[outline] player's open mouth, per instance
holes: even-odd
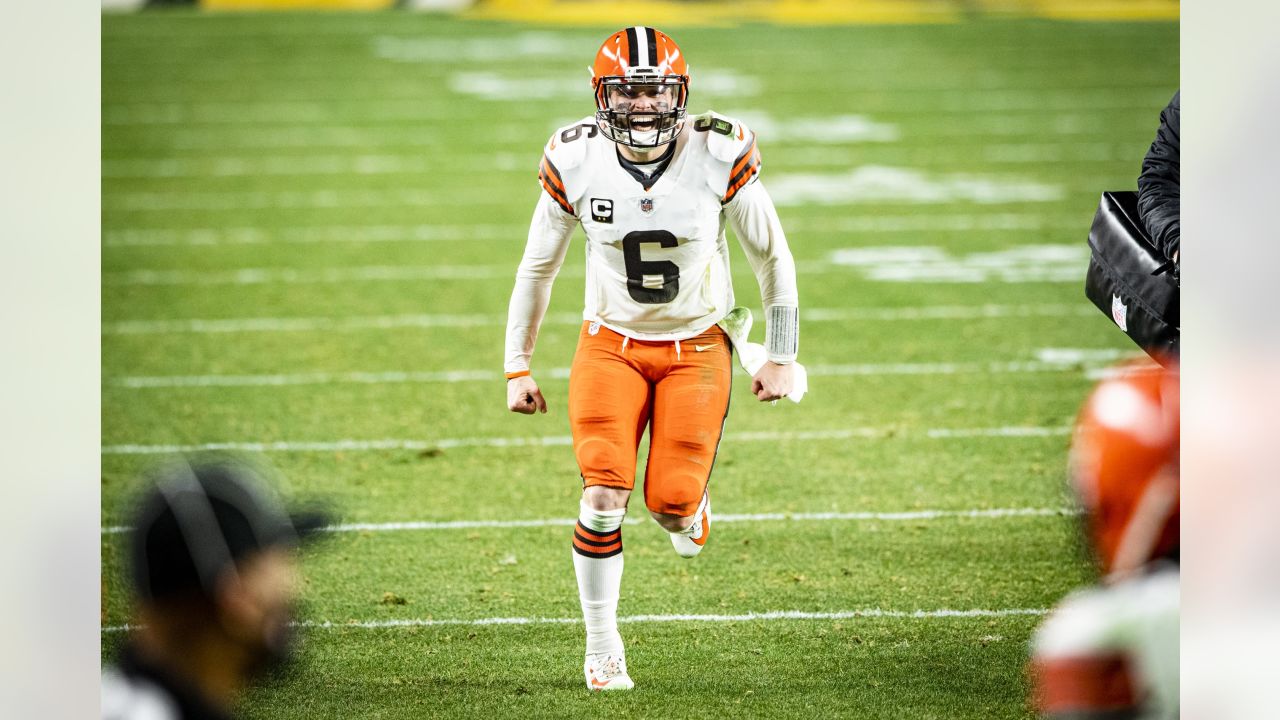
[[[631,122],[632,129],[642,131],[648,131],[656,128],[657,123],[655,118],[634,118]]]

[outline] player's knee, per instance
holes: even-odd
[[[579,443],[576,448],[576,453],[579,464],[584,476],[614,472],[618,463],[619,450],[613,443],[601,438],[589,438]]]
[[[624,489],[604,486],[589,486],[584,489],[582,497],[584,503],[593,510],[606,511],[626,508],[630,491]]]
[[[627,462],[625,453],[618,445],[604,438],[589,438],[578,443],[574,449],[581,473],[588,485],[623,486],[630,486],[634,470],[634,458]]]
[[[669,532],[676,533],[686,530],[693,524],[696,518],[691,515],[686,517],[684,516],[665,514],[650,511],[651,515],[658,524],[665,530]]]
[[[669,478],[675,482],[664,482],[662,490],[647,497],[647,507],[657,520],[661,516],[670,516],[676,518],[691,518],[696,512],[701,501],[704,489],[701,478],[684,477],[680,478]],[[659,519],[660,525],[664,521]]]

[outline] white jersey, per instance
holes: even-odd
[[[1032,640],[1032,666],[1038,710],[1043,718],[1072,718],[1111,715],[1148,720],[1168,720],[1179,717],[1179,636],[1180,578],[1177,566],[1159,566],[1153,571],[1116,582],[1077,590],[1061,602],[1038,628]]]
[[[649,177],[623,166],[615,143],[602,135],[593,116],[556,131],[546,145],[538,176],[544,191],[534,215],[509,314],[505,368],[508,374],[527,371],[536,333],[549,296],[550,282],[562,263],[574,225],[581,224],[586,234],[586,278],[583,317],[640,340],[677,340],[695,336],[721,320],[735,305],[725,228],[731,223],[759,279],[765,307],[797,308],[794,263],[771,201],[757,179],[762,165],[754,134],[739,121],[712,113],[688,118],[664,171]],[[794,358],[794,348],[771,347],[771,359],[785,363]]]
[[[174,699],[167,690],[145,678],[128,676],[111,666],[102,669],[100,689],[101,720],[181,720],[182,713]]]

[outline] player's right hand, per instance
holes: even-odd
[[[545,414],[547,410],[547,405],[537,384],[532,377],[527,375],[507,380],[507,399],[509,411],[525,414],[534,414],[537,410]]]

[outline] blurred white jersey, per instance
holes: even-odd
[[[174,699],[164,688],[144,678],[130,677],[111,666],[103,667],[100,686],[101,720],[182,720],[182,713]]]
[[[1032,670],[1037,708],[1043,718],[1125,717],[1146,720],[1173,720],[1179,716],[1179,573],[1176,566],[1166,566],[1145,574],[1076,591],[1061,602],[1039,628],[1032,641]]]
[[[774,307],[789,308],[793,317],[798,302],[793,261],[772,202],[757,179],[762,165],[754,134],[739,121],[711,113],[687,118],[685,129],[670,147],[670,160],[661,171],[648,175],[621,160],[616,144],[601,133],[593,116],[556,131],[545,146],[538,176],[544,191],[536,208],[509,311],[505,365],[507,373],[526,371],[550,292],[550,284],[563,261],[574,226],[581,223],[586,235],[586,278],[583,316],[635,340],[677,340],[695,336],[720,321],[735,305],[725,230],[727,221],[736,233],[757,276],[766,312]],[[794,339],[776,342],[769,358],[787,363],[794,357]]]

